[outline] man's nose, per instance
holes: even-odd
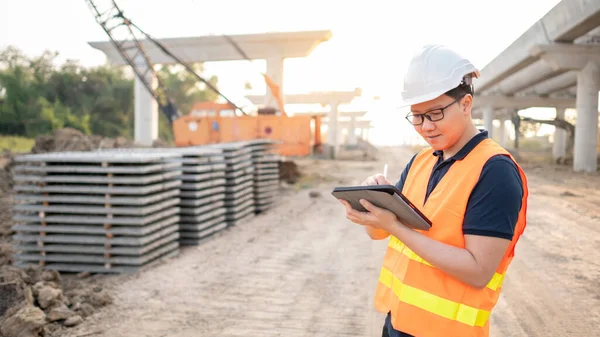
[[[435,123],[430,121],[426,118],[425,117],[421,127],[423,131],[431,131],[435,129]]]

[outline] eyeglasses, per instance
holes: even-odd
[[[423,124],[425,118],[432,122],[441,121],[444,117],[444,111],[452,105],[459,101],[462,97],[453,101],[453,102],[442,108],[434,109],[422,114],[416,114],[410,113],[405,117],[411,124],[416,126]]]

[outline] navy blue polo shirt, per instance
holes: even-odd
[[[467,234],[488,236],[512,239],[522,202],[523,190],[522,181],[515,163],[509,157],[502,155],[497,155],[490,158],[483,167],[481,175],[472,192],[468,201],[463,224],[463,233]],[[475,136],[457,153],[453,157],[442,160],[442,151],[434,151],[433,155],[439,157],[434,167],[428,185],[426,193],[427,199],[455,161],[463,159],[482,141],[488,137],[488,132],[484,130]],[[417,154],[415,154],[404,170],[396,185],[401,191],[411,166]]]
[[[463,224],[463,234],[497,237],[511,240],[512,238],[522,204],[523,186],[519,172],[515,164],[509,157],[502,155],[497,155],[490,158],[484,165],[479,179],[472,191],[468,201]],[[457,153],[452,157],[442,161],[442,151],[434,151],[433,155],[437,157],[437,162],[434,166],[428,185],[426,193],[426,199],[455,162],[463,159],[482,141],[488,137],[488,132],[483,130],[475,136]],[[405,168],[396,186],[402,190],[410,168],[416,156],[415,154]],[[394,331],[388,318],[384,324],[390,337],[400,337],[411,336],[398,331]]]

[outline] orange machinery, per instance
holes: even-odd
[[[260,139],[268,139],[279,141],[278,148],[278,153],[283,156],[296,157],[312,155],[315,149],[319,150],[321,146],[321,115],[303,115],[289,116],[284,113],[280,115],[270,114],[263,114],[240,116],[234,114],[235,106],[228,103],[201,102],[194,105],[191,113],[176,119],[173,123],[173,128],[176,146],[181,147],[195,145],[204,145],[218,143]]]

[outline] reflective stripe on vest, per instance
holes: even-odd
[[[390,288],[400,301],[417,307],[448,319],[454,320],[472,326],[483,327],[487,321],[490,315],[489,311],[482,310],[442,298],[402,283],[399,279],[394,276],[392,272],[385,268],[382,268],[380,275],[379,281],[387,287]]]
[[[403,254],[410,259],[424,264],[433,268],[433,266],[423,259],[409,248],[410,247],[405,246],[402,242],[392,235],[389,243],[389,247]],[[504,278],[504,274],[500,274],[496,272],[486,287],[492,290],[497,290],[502,285]]]

